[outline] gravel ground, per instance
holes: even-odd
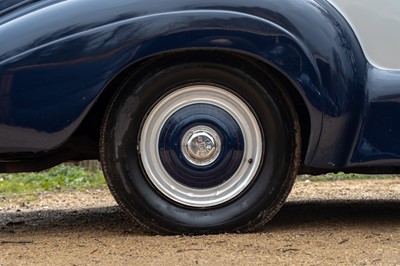
[[[355,265],[400,265],[400,179],[388,180],[339,181],[333,182],[297,182],[287,202],[275,218],[259,232],[252,234],[230,234],[199,236],[165,236],[151,235],[126,217],[117,206],[107,190],[76,191],[0,198],[0,265],[195,265]]]

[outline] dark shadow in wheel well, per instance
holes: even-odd
[[[242,63],[255,66],[266,74],[271,75],[279,80],[283,85],[291,99],[299,118],[301,130],[302,144],[302,163],[304,160],[310,134],[310,117],[305,102],[295,86],[284,74],[259,59],[247,55],[231,52],[213,50],[211,51],[189,51],[168,53],[148,58],[134,64],[122,71],[107,85],[98,99],[78,129],[68,143],[74,143],[74,140],[80,139],[79,144],[76,148],[80,150],[84,149],[86,153],[78,152],[75,160],[86,159],[98,159],[98,146],[100,127],[107,107],[110,100],[121,85],[129,78],[135,77],[139,80],[148,69],[176,64],[176,62],[187,62],[191,60],[209,58],[213,60],[220,60],[224,63],[223,59],[234,58]]]
[[[133,75],[140,75],[141,69],[143,66],[147,65],[149,61],[153,61],[157,58],[153,58],[140,61],[128,67],[115,76],[104,89],[99,97],[93,106],[71,138],[65,145],[70,146],[76,146],[75,142],[78,139],[84,139],[84,141],[79,141],[79,147],[76,147],[77,149],[76,157],[70,159],[70,160],[95,159],[99,159],[99,144],[100,130],[105,113],[108,105],[113,96],[126,80]],[[84,153],[80,152],[84,149]]]
[[[301,164],[303,164],[306,155],[309,142],[311,125],[310,117],[308,109],[306,104],[302,96],[299,92],[298,88],[292,83],[288,77],[287,77],[281,72],[272,67],[266,63],[259,61],[257,63],[262,65],[265,70],[271,75],[279,80],[282,84],[290,98],[293,105],[298,116],[300,128],[301,128],[301,143],[302,147],[301,154]]]

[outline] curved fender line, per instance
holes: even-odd
[[[350,153],[346,148],[332,154],[333,148],[328,140],[332,136],[334,143],[347,144],[352,135],[342,139],[339,133],[359,120],[359,97],[364,98],[363,83],[361,76],[365,75],[364,67],[366,63],[365,57],[350,27],[335,9],[324,1],[309,1],[300,3],[309,9],[310,16],[305,16],[301,25],[294,30],[287,25],[295,14],[279,14],[284,18],[281,22],[268,20],[268,15],[278,15],[270,10],[263,10],[268,14],[263,17],[257,15],[234,11],[216,10],[196,10],[168,12],[127,19],[83,31],[49,42],[2,60],[0,67],[7,71],[21,67],[15,60],[23,58],[28,62],[34,62],[34,56],[48,47],[57,48],[51,51],[58,55],[63,52],[63,43],[89,40],[98,34],[114,32],[118,34],[114,38],[130,36],[124,43],[116,44],[110,41],[101,45],[107,46],[108,52],[106,60],[100,56],[105,51],[92,46],[90,57],[103,62],[118,62],[108,69],[91,70],[94,76],[103,75],[104,83],[98,89],[93,86],[89,91],[98,91],[97,96],[86,102],[86,106],[80,116],[74,122],[81,121],[107,84],[123,69],[145,58],[171,51],[187,51],[188,47],[195,49],[223,49],[248,54],[272,66],[288,77],[305,100],[311,119],[310,139],[305,164],[314,167],[323,167],[329,165],[328,162],[340,163],[340,156]],[[81,51],[72,51],[73,58],[78,65],[81,59],[87,63],[89,56]],[[69,132],[73,132],[78,122],[67,126]],[[311,25],[320,30],[314,32],[310,29]],[[338,122],[342,125],[336,128],[333,122]],[[61,144],[66,139],[60,140],[56,141]],[[337,38],[333,41],[327,37]],[[321,22],[317,26],[316,21]]]

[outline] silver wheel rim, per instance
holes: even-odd
[[[216,206],[227,202],[233,199],[242,193],[249,186],[256,176],[262,160],[263,146],[261,131],[255,116],[248,106],[238,97],[232,93],[226,90],[215,86],[205,85],[195,85],[182,88],[169,94],[154,106],[145,119],[140,135],[139,155],[145,172],[149,180],[160,193],[173,201],[186,206],[203,208]],[[161,161],[158,146],[158,142],[162,128],[170,116],[182,108],[195,104],[206,104],[215,106],[224,110],[231,115],[240,127],[243,135],[244,143],[244,155],[238,168],[234,174],[225,182],[219,185],[208,188],[195,188],[184,185],[176,181],[165,169]],[[216,142],[220,141],[214,132],[205,132],[211,135]],[[215,160],[214,153],[210,161],[205,160],[207,165]],[[182,144],[182,148],[184,148],[185,141],[183,139]]]

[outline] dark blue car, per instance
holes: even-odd
[[[251,232],[264,225],[281,207],[299,173],[315,174],[329,172],[398,173],[400,164],[400,40],[399,0],[387,0],[390,4],[337,0],[203,0],[167,1],[145,0],[5,0],[0,2],[0,172],[39,171],[69,160],[100,159],[109,188],[119,204],[141,224],[157,233],[212,233],[230,231]]]

